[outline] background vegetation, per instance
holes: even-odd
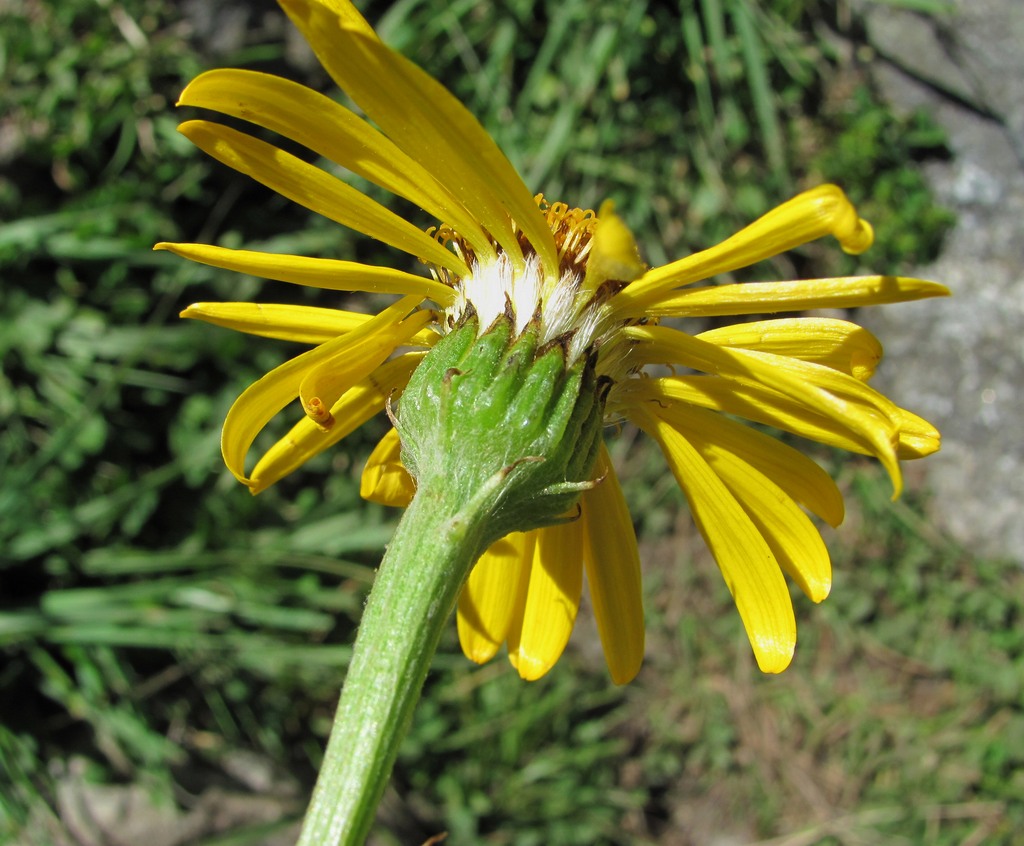
[[[221,470],[217,433],[228,406],[246,385],[288,354],[278,345],[175,319],[192,300],[282,298],[333,304],[340,299],[204,269],[149,250],[155,240],[194,240],[394,263],[366,243],[206,161],[175,133],[174,95],[203,66],[244,66],[275,70],[330,91],[271,4],[178,4],[157,0],[0,0],[0,802],[0,843],[286,843],[313,780],[365,591],[396,516],[357,499],[358,472],[378,430],[373,427],[256,499]],[[649,622],[648,664],[635,684],[619,689],[608,682],[586,609],[567,658],[543,681],[527,686],[500,660],[477,669],[460,657],[452,635],[442,649],[382,811],[378,843],[416,844],[443,830],[454,844],[1007,843],[1024,827],[1023,576],[1013,565],[975,560],[925,521],[920,494],[891,505],[886,484],[872,464],[819,451],[848,494],[848,522],[829,537],[837,565],[834,596],[820,608],[798,600],[802,637],[793,669],[778,679],[758,676],[725,589],[660,461],[627,429],[613,442],[643,545]],[[446,81],[494,133],[533,187],[582,206],[613,196],[654,264],[717,240],[807,183],[837,179],[863,207],[880,236],[864,267],[895,270],[934,255],[949,217],[927,196],[918,163],[945,150],[926,116],[897,120],[877,100],[855,59],[866,55],[831,4],[812,0],[559,0],[374,0],[366,11],[387,40]],[[798,252],[761,271],[783,276],[854,271],[857,265],[827,244]]]

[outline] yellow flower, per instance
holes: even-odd
[[[182,124],[181,131],[205,152],[293,201],[418,258],[430,269],[430,277],[356,263],[189,244],[157,245],[188,259],[261,277],[328,289],[402,295],[377,316],[304,306],[237,303],[195,303],[182,314],[254,334],[308,343],[312,348],[262,377],[239,397],[225,420],[222,443],[227,468],[255,493],[267,488],[398,399],[425,352],[472,313],[483,330],[503,314],[520,330],[538,320],[542,342],[563,344],[569,361],[593,356],[607,421],[632,421],[659,443],[734,598],[759,666],[765,673],[785,670],[795,649],[796,625],[785,575],[816,603],[831,590],[830,562],[824,543],[804,509],[832,526],[843,520],[842,495],[815,462],[736,417],[880,459],[900,493],[899,459],[923,457],[939,448],[939,434],[927,423],[866,385],[882,353],[877,339],[855,324],[835,319],[794,317],[741,323],[692,335],[657,324],[660,318],[727,316],[863,306],[945,295],[946,289],[932,282],[887,276],[713,285],[697,284],[830,234],[851,254],[870,247],[873,232],[836,186],[824,185],[793,198],[718,245],[658,268],[646,269],[629,231],[607,203],[598,214],[535,198],[482,127],[442,85],[383,44],[348,0],[280,0],[331,76],[365,113],[367,121],[327,97],[282,78],[249,71],[215,70],[193,80],[178,102],[245,120],[272,131],[413,203],[442,224],[424,231],[317,166],[237,130],[199,119]],[[639,557],[632,523],[606,449],[601,448],[593,475],[597,483],[581,495],[578,519],[500,539],[475,564],[458,604],[458,632],[467,657],[483,663],[505,645],[522,677],[536,680],[554,665],[567,643],[579,607],[584,570],[611,677],[622,684],[639,672],[644,646]],[[364,497],[398,506],[410,501],[416,485],[403,466],[398,435],[393,428],[371,454],[361,482]],[[246,457],[260,430],[297,397],[306,413],[247,473]]]

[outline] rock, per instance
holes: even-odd
[[[915,270],[914,274],[946,283],[954,293],[951,299],[864,311],[861,321],[885,343],[886,358],[878,377],[879,387],[899,402],[936,423],[943,435],[943,451],[925,461],[925,483],[933,494],[934,522],[975,554],[1024,560],[1024,408],[1024,84],[1024,9],[1018,0],[958,0],[949,16],[929,17],[872,4],[863,7],[869,42],[884,60],[874,63],[874,79],[896,111],[927,108],[947,132],[954,158],[926,170],[938,200],[958,214],[958,222],[936,263]]]

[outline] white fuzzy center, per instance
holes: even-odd
[[[602,307],[588,303],[592,294],[581,290],[581,275],[573,271],[564,272],[556,284],[546,283],[537,255],[528,256],[524,270],[517,273],[512,263],[505,254],[499,254],[497,259],[485,264],[473,264],[471,276],[459,280],[456,286],[457,301],[445,311],[456,323],[471,305],[478,315],[480,330],[484,331],[511,308],[516,333],[521,333],[536,314],[540,315],[540,344],[564,336],[568,337],[568,360],[574,361],[600,339],[601,333],[606,331]]]

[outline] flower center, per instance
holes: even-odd
[[[610,320],[607,302],[643,271],[631,234],[606,204],[599,214],[590,209],[571,208],[563,202],[549,203],[541,194],[535,199],[553,236],[559,260],[557,278],[545,273],[537,254],[520,229],[517,233],[525,261],[517,264],[495,243],[495,258],[480,259],[462,237],[447,224],[427,232],[451,248],[468,264],[471,274],[459,277],[446,268],[432,267],[433,276],[456,291],[456,301],[443,311],[441,331],[447,334],[475,314],[482,334],[499,318],[508,318],[519,335],[534,321],[538,324],[540,344],[558,343],[565,349],[567,367],[585,355],[596,353],[598,373],[616,380],[625,374],[625,353],[629,346],[621,336],[622,322]],[[620,254],[609,261],[609,241],[617,241]]]

